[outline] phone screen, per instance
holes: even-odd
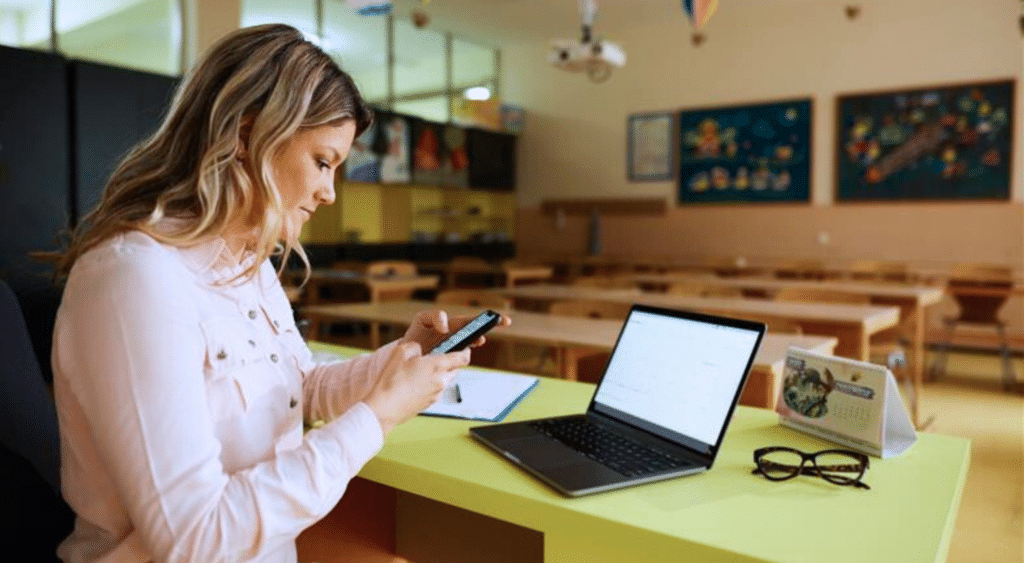
[[[451,334],[443,341],[430,351],[431,354],[438,354],[461,350],[470,344],[483,334],[495,326],[500,318],[500,314],[490,310],[480,314],[456,332]]]

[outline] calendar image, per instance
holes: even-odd
[[[901,398],[892,374],[883,366],[830,355],[825,355],[791,347],[787,353],[776,409],[782,425],[879,457],[897,455],[913,445],[916,440],[916,432]]]
[[[808,355],[791,351],[784,365],[783,379],[777,409],[781,416],[799,425],[812,426],[828,434],[840,434],[856,440],[871,441],[877,434],[880,424],[881,404],[886,373],[884,367],[861,362],[841,361],[833,357]]]

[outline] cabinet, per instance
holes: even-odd
[[[337,186],[337,200],[334,205],[320,208],[304,228],[301,239],[303,243],[322,244],[345,242],[376,243],[380,242],[453,243],[473,242],[486,243],[507,242],[513,240],[516,206],[514,193],[416,185],[402,186],[373,184],[349,181]]]

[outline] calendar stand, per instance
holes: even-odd
[[[783,425],[883,458],[901,454],[915,443],[917,436],[892,373],[883,366],[794,348],[790,348],[786,359],[781,389],[776,408]]]

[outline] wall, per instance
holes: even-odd
[[[844,2],[829,0],[742,1],[724,2],[705,29],[708,41],[696,48],[690,41],[692,29],[676,3],[644,4],[643,10],[665,9],[659,23],[631,27],[625,22],[597,20],[597,32],[622,43],[630,60],[603,84],[591,84],[583,76],[564,73],[546,65],[547,44],[532,42],[503,46],[503,97],[526,108],[528,117],[519,152],[517,244],[523,254],[562,250],[585,251],[585,218],[569,218],[565,230],[555,230],[553,218],[541,216],[538,205],[547,198],[665,197],[673,204],[667,216],[657,218],[604,218],[603,249],[610,254],[664,254],[690,256],[886,258],[928,263],[985,261],[1020,265],[1024,260],[1024,191],[1021,180],[1024,151],[1015,150],[1010,203],[832,204],[835,98],[839,93],[998,78],[1019,78],[1023,65],[1018,0],[864,0],[859,18],[847,20]],[[793,97],[813,96],[815,111],[812,200],[809,205],[718,205],[674,207],[676,185],[671,182],[627,183],[625,165],[625,120],[629,113]],[[1021,139],[1022,88],[1018,87],[1015,139]],[[826,233],[828,244],[819,243],[819,234]]]

